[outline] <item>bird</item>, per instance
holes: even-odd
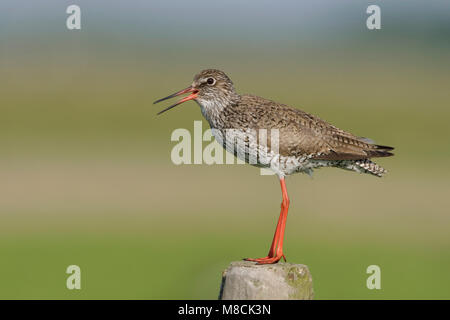
[[[199,106],[202,114],[209,124],[216,141],[228,151],[247,163],[272,170],[279,179],[282,197],[281,210],[267,257],[243,259],[259,264],[273,264],[287,258],[282,250],[287,217],[290,203],[285,181],[286,177],[296,173],[304,173],[311,175],[314,169],[325,167],[334,167],[371,175],[381,178],[387,171],[371,160],[372,158],[393,156],[393,147],[380,145],[368,138],[360,137],[345,131],[313,115],[296,108],[253,95],[238,93],[229,77],[222,71],[215,69],[206,69],[195,75],[192,84],[184,89],[154,102],[154,104],[185,94],[190,94],[156,114],[159,115],[187,101],[194,100]],[[260,133],[265,130],[268,139],[261,139]]]

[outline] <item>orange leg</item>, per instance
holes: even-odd
[[[289,198],[288,196],[284,178],[281,178],[280,181],[282,192],[282,199],[281,210],[277,225],[272,243],[267,257],[255,259],[248,258],[244,260],[258,262],[258,264],[269,264],[278,262],[282,257],[286,262],[286,259],[283,253],[283,244],[284,234],[286,223],[289,206]]]

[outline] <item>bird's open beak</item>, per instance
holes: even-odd
[[[181,95],[187,93],[191,93],[191,94],[185,97],[174,104],[168,107],[157,113],[157,115],[158,115],[182,103],[187,101],[192,100],[197,98],[198,90],[193,88],[192,86],[177,92],[164,98],[158,100],[153,103],[154,104],[158,103],[165,100]]]

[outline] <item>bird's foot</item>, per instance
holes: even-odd
[[[247,258],[243,260],[247,261],[257,262],[257,264],[273,264],[278,262],[283,258],[285,262],[287,261],[285,255],[283,254],[279,254],[281,255],[276,255],[272,257],[270,256],[269,256],[262,258],[257,258],[255,259],[251,258]]]

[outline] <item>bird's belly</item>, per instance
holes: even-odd
[[[233,129],[221,130],[213,129],[213,134],[217,142],[228,152],[232,153],[239,159],[249,164],[260,167],[270,167],[271,163],[278,155],[278,154],[271,151],[269,149],[264,143],[259,143],[255,134],[250,130]]]
[[[253,130],[231,129],[214,129],[213,127],[212,132],[216,140],[226,151],[231,153],[244,162],[254,166],[268,168],[280,176],[284,176],[301,172],[311,174],[314,168],[321,167],[326,165],[315,161],[311,161],[307,156],[301,157],[285,156],[281,155],[277,152],[270,150],[264,142],[257,139],[257,135]]]
[[[275,172],[278,176],[284,176],[300,172],[311,174],[313,163],[311,163],[307,157],[289,157],[283,156],[267,147],[265,143],[257,143],[259,142],[251,132],[243,130],[221,130],[213,129],[213,134],[217,142],[223,146],[227,151],[233,154],[239,159],[248,164],[258,167],[268,168]]]

